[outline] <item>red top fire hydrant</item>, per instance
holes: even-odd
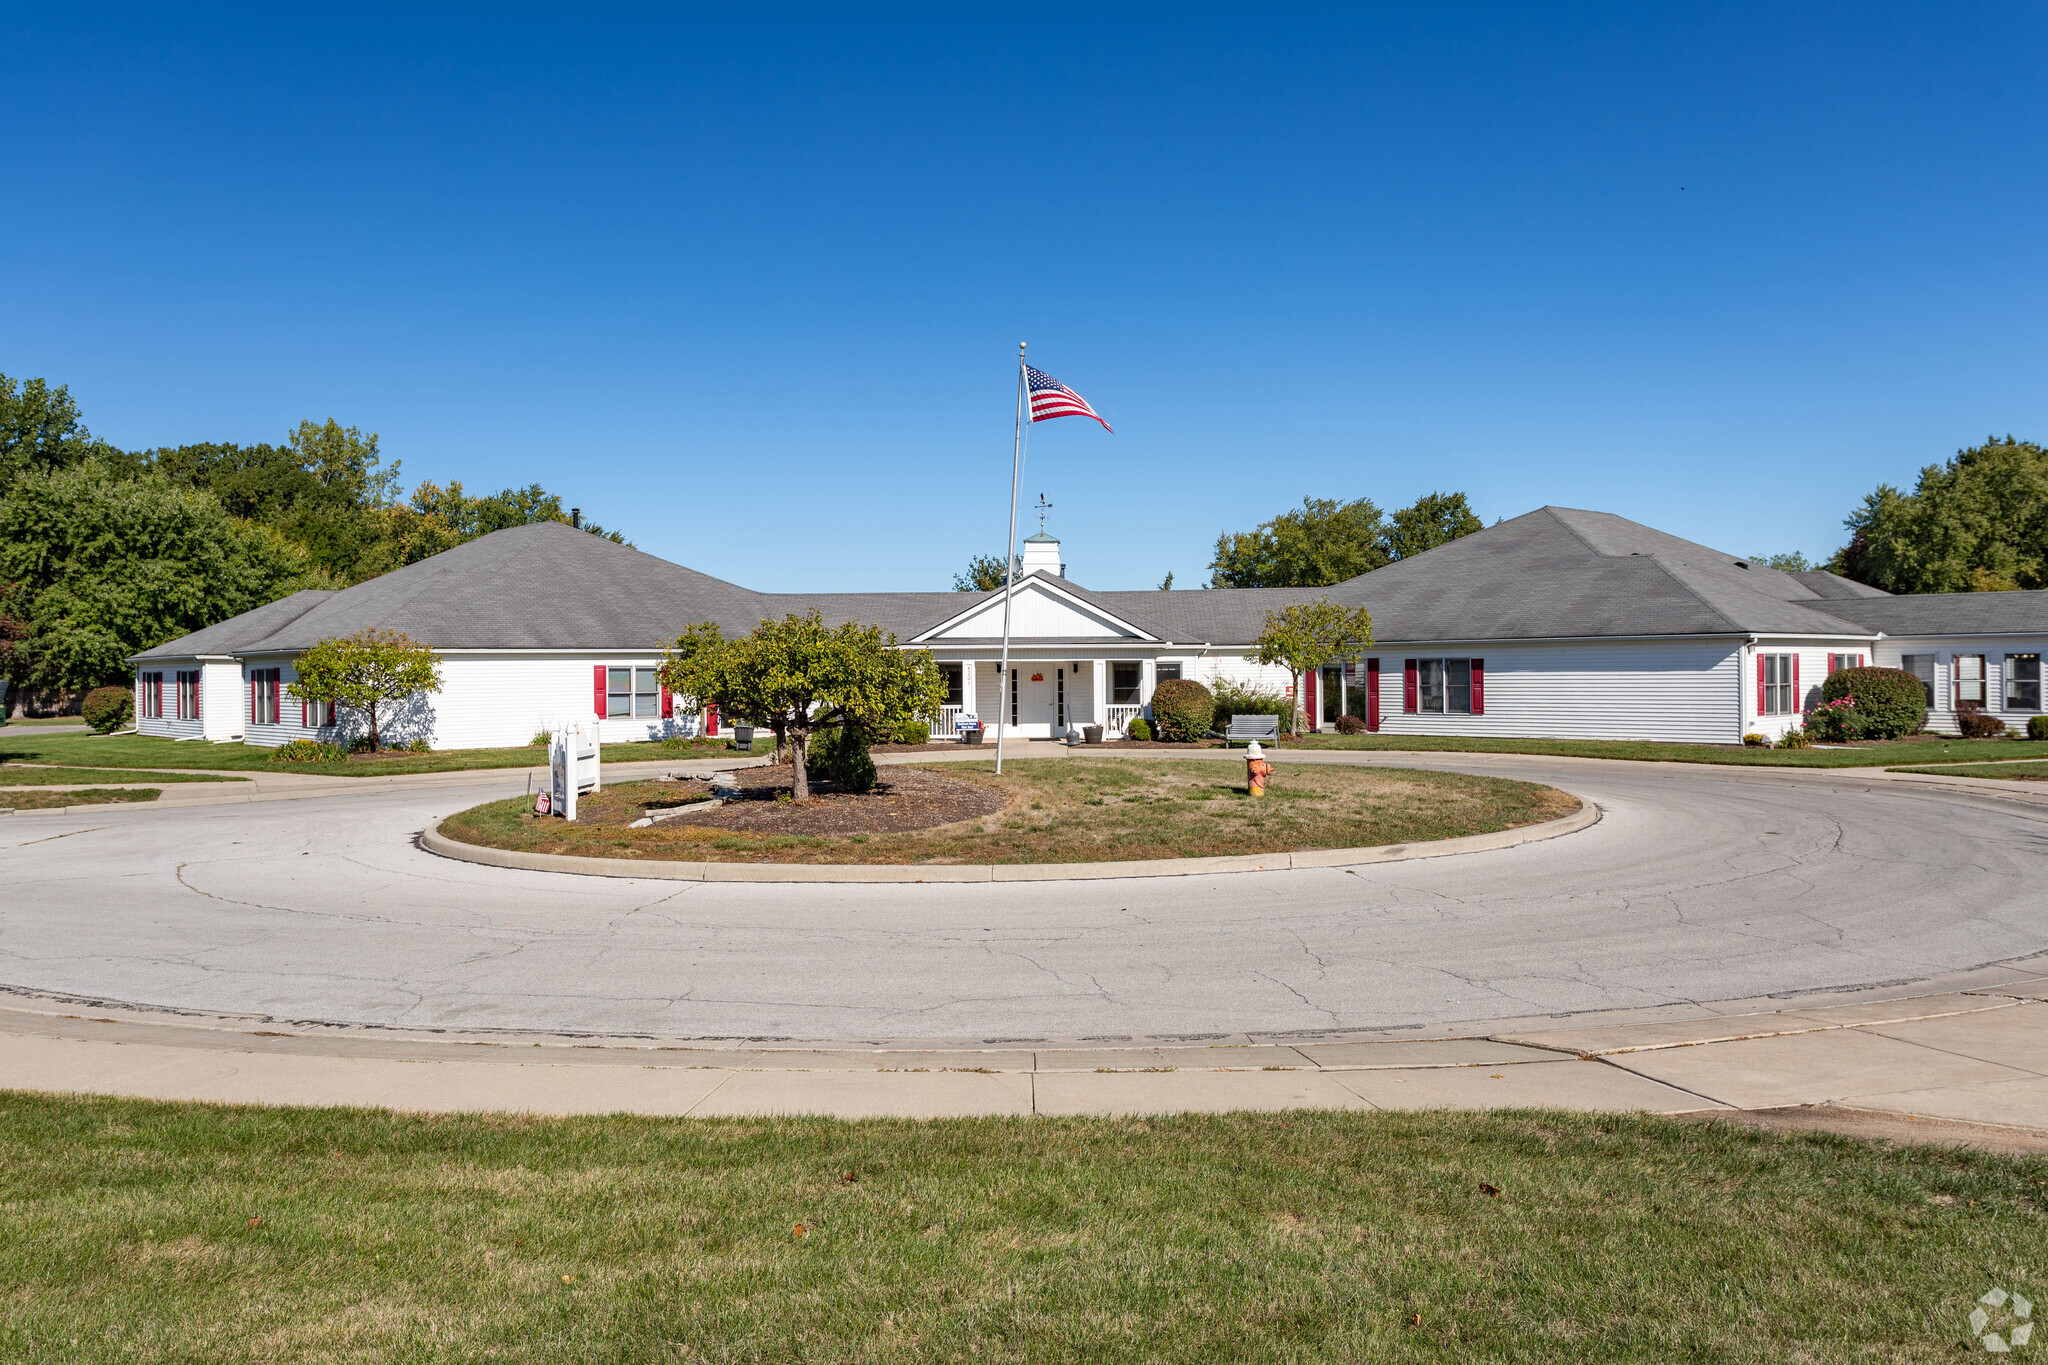
[[[1248,745],[1246,763],[1248,796],[1255,797],[1264,797],[1272,767],[1271,763],[1265,759],[1260,744],[1255,740]]]

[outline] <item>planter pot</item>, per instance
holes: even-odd
[[[1103,727],[1098,724],[1089,724],[1082,727],[1084,743],[1091,745],[1100,745],[1103,741]]]
[[[978,728],[961,732],[961,741],[966,744],[973,745],[982,745],[984,732]]]

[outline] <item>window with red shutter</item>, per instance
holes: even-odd
[[[1404,711],[1410,713],[1418,712],[1419,707],[1418,684],[1418,672],[1419,660],[1407,658],[1404,662]]]
[[[1484,660],[1476,657],[1470,660],[1470,709],[1472,714],[1478,715],[1484,713]]]

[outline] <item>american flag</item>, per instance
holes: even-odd
[[[1029,394],[1030,421],[1035,422],[1066,416],[1084,416],[1097,421],[1107,431],[1113,431],[1082,397],[1053,377],[1027,365],[1026,371]]]

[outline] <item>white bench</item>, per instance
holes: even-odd
[[[1226,747],[1233,743],[1259,741],[1277,745],[1279,734],[1279,717],[1270,713],[1262,714],[1233,714],[1224,735]]]

